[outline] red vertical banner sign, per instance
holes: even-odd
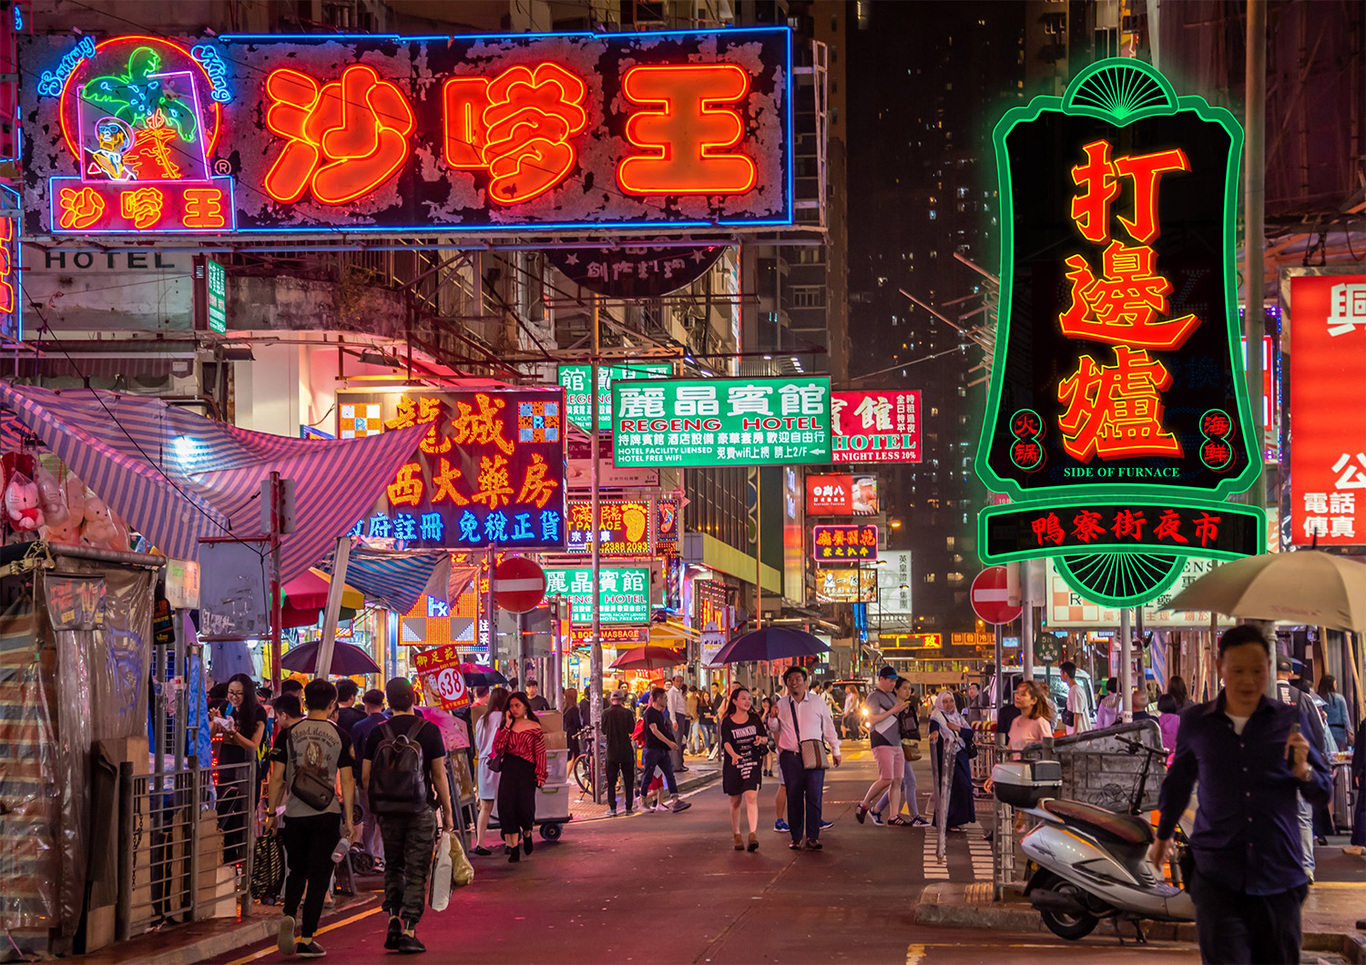
[[[1290,279],[1290,425],[1291,541],[1298,545],[1360,546],[1366,543],[1366,275],[1298,276]]]

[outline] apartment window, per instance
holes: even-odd
[[[819,308],[825,306],[826,296],[824,288],[816,286],[803,286],[791,288],[791,305],[795,308]]]

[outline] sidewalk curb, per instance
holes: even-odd
[[[251,947],[275,937],[279,921],[279,914],[261,913],[244,920],[236,927],[180,945],[176,945],[156,954],[147,954],[142,949],[129,949],[130,957],[124,960],[142,965],[191,965]],[[367,894],[334,909],[325,909],[320,921],[321,926],[363,912],[379,904],[382,897],[378,894]],[[112,946],[91,955],[105,961],[111,952],[117,953],[117,946]],[[174,930],[160,933],[165,943],[175,942]],[[78,956],[69,960],[75,965],[84,960],[85,956]]]
[[[968,884],[937,882],[925,885],[915,902],[914,922],[921,925],[1029,932],[1045,932],[1046,928],[1039,914],[1027,902],[1019,899],[997,902],[991,901],[991,887],[985,883]],[[1353,965],[1366,965],[1366,933],[1305,932],[1302,936],[1303,950],[1338,953]],[[1144,921],[1144,933],[1150,939],[1196,943],[1197,936],[1194,924]]]

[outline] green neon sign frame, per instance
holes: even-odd
[[[1252,438],[1252,411],[1241,344],[1236,277],[1236,217],[1243,143],[1243,129],[1229,110],[1212,106],[1199,95],[1178,95],[1170,82],[1150,65],[1128,58],[1107,58],[1081,71],[1061,96],[1035,96],[1028,105],[1006,111],[992,132],[1002,216],[1002,243],[995,360],[973,469],[990,490],[1010,496],[1015,508],[1082,501],[1153,500],[1217,511],[1227,497],[1246,491],[1263,470],[1260,440]],[[1027,487],[996,472],[990,462],[992,446],[999,435],[1015,280],[1015,204],[1007,139],[1016,126],[1039,119],[1046,111],[1097,119],[1121,129],[1146,118],[1175,115],[1189,111],[1202,120],[1219,124],[1230,140],[1224,178],[1220,255],[1225,329],[1224,344],[1236,402],[1238,431],[1248,464],[1235,476],[1219,480],[1213,487],[1139,482],[1143,477],[1129,477],[1122,482],[1097,482]],[[1229,554],[1200,550],[1158,555],[1150,548],[1109,546],[1095,554],[1037,552],[1007,554],[1012,559],[1054,556],[1058,572],[1069,587],[1096,603],[1121,607],[1145,604],[1170,587],[1178,578],[1188,557],[1231,558]],[[1135,578],[1123,593],[1117,580],[1109,593],[1072,570],[1070,560],[1093,559],[1097,569],[1166,571],[1144,583]],[[989,508],[979,515],[979,546],[985,547],[986,524],[993,511]],[[1265,525],[1259,527],[1259,547],[1264,545]],[[1264,520],[1265,510],[1255,506],[1255,513]]]
[[[996,359],[993,368],[982,431],[973,465],[983,484],[1019,503],[1042,498],[1094,498],[1104,496],[1167,498],[1175,492],[1217,500],[1248,490],[1262,470],[1261,447],[1251,434],[1252,412],[1241,349],[1236,280],[1236,217],[1243,138],[1242,128],[1229,110],[1212,106],[1199,95],[1177,95],[1171,83],[1150,65],[1130,58],[1107,58],[1087,67],[1071,82],[1062,96],[1036,96],[1028,105],[1007,111],[992,131],[1002,214],[1000,293],[997,314]],[[1014,204],[1006,139],[1016,126],[1037,119],[1047,111],[1090,117],[1123,127],[1146,118],[1192,111],[1201,119],[1219,124],[1230,137],[1229,161],[1225,175],[1221,245],[1227,351],[1233,377],[1239,420],[1238,430],[1249,464],[1235,477],[1221,480],[1215,488],[1125,482],[1022,488],[1015,480],[1002,477],[991,468],[988,457],[1000,420],[1005,368],[1001,363],[1009,344],[1015,258]],[[1114,97],[1107,105],[1098,102],[1086,82],[1110,70],[1152,81],[1159,89],[1161,98],[1121,84],[1108,84],[1103,88]]]

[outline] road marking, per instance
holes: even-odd
[[[923,960],[925,953],[927,947],[923,944],[912,944],[908,946],[906,961],[906,965],[919,965]]]
[[[334,930],[354,923],[376,914],[383,910],[382,907],[377,906],[345,919],[331,923],[321,928],[316,932],[316,936],[320,936]],[[273,943],[267,947],[250,955],[232,961],[227,965],[247,965],[277,951],[277,946]]]

